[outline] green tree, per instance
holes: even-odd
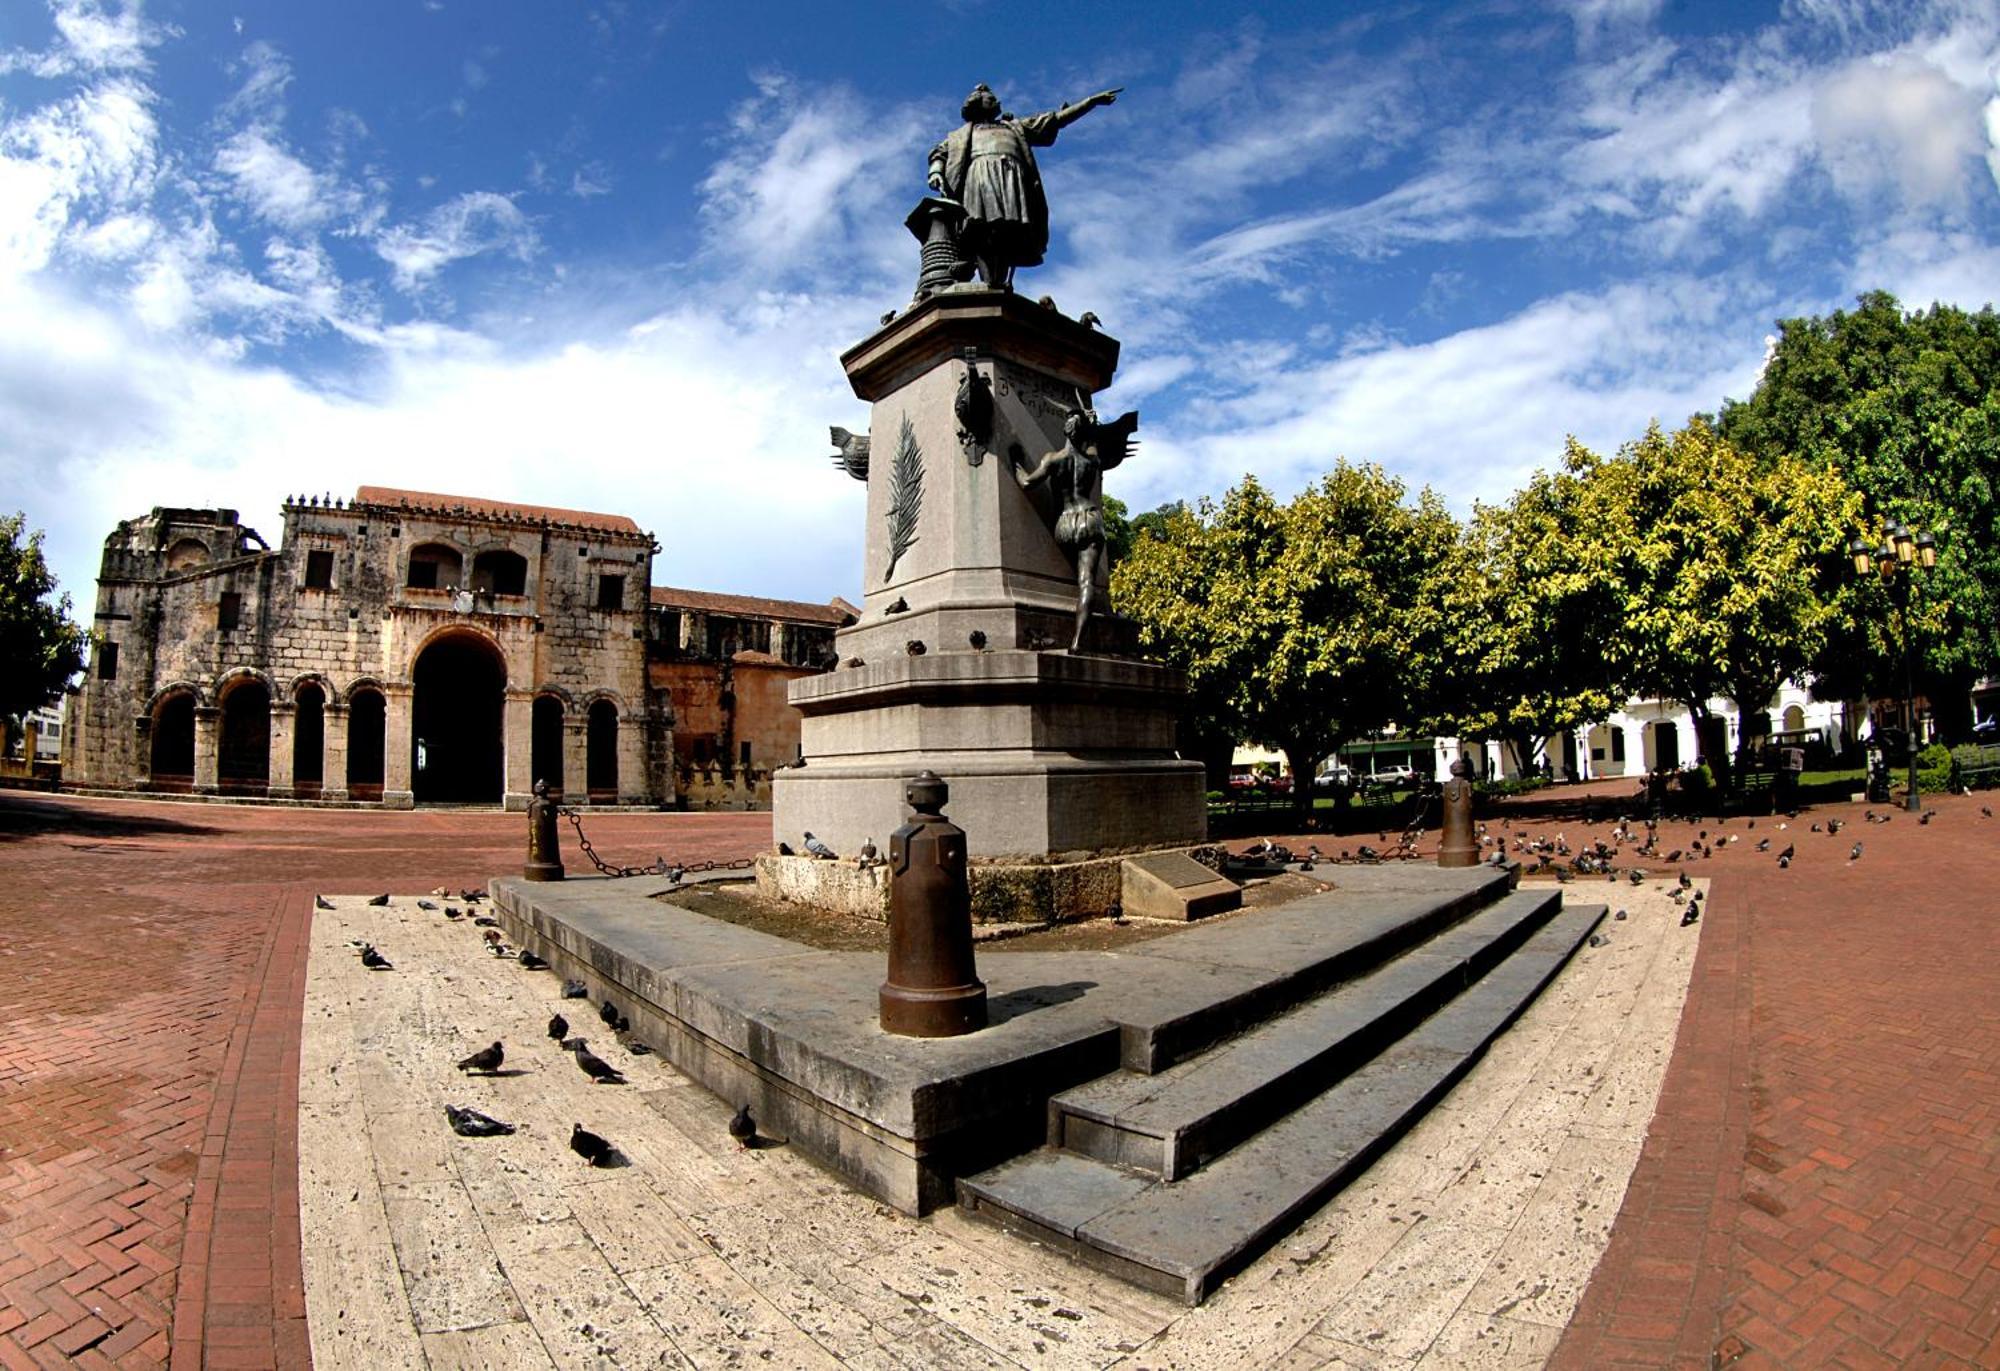
[[[1618,678],[1631,693],[1680,701],[1693,716],[1701,759],[1717,776],[1727,776],[1728,758],[1714,749],[1712,697],[1731,698],[1744,716],[1764,708],[1784,680],[1802,675],[1820,656],[1839,611],[1840,564],[1846,539],[1859,516],[1859,501],[1835,472],[1786,455],[1761,465],[1698,416],[1670,436],[1655,425],[1611,461],[1596,464],[1588,483],[1604,545],[1615,551],[1619,587],[1610,654]]]
[[[70,602],[67,594],[56,595],[56,583],[42,555],[42,534],[38,531],[24,535],[25,516],[0,516],[0,719],[11,720],[54,701],[68,683],[84,666],[87,635],[69,620]]]
[[[1536,473],[1504,506],[1477,505],[1463,529],[1458,572],[1447,579],[1444,595],[1447,629],[1432,722],[1437,730],[1468,738],[1498,738],[1510,746],[1520,770],[1528,770],[1537,740],[1608,715],[1621,696],[1611,644],[1620,598],[1615,548],[1604,535],[1591,483],[1601,460],[1572,442],[1560,471]]]
[[[1186,672],[1197,709],[1238,738],[1282,751],[1295,778],[1294,799],[1302,814],[1310,808],[1314,766],[1346,741],[1394,721],[1414,719],[1430,689],[1443,629],[1439,579],[1451,563],[1457,529],[1440,501],[1428,490],[1406,505],[1404,487],[1377,467],[1342,464],[1287,504],[1280,504],[1251,476],[1220,502],[1160,511],[1159,534],[1138,539],[1128,560],[1114,572],[1114,594],[1123,611],[1138,619],[1146,646]]]
[[[1966,695],[1973,680],[2000,667],[2000,377],[2000,320],[1990,306],[1975,313],[1944,305],[1906,314],[1893,296],[1878,291],[1860,297],[1856,310],[1779,322],[1778,342],[1754,392],[1745,401],[1725,403],[1719,425],[1729,440],[1768,461],[1787,453],[1840,473],[1863,497],[1870,531],[1893,519],[1932,530],[1938,539],[1939,566],[1923,575],[1913,611],[1922,687],[1941,708],[1941,722],[1954,734],[1969,726]],[[1880,586],[1856,586],[1846,598],[1845,613],[1817,667],[1829,688],[1843,694],[1902,693],[1902,648]]]

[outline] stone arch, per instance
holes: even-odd
[[[386,763],[386,696],[380,683],[371,678],[363,678],[350,685],[347,694],[347,758],[346,783],[350,797],[359,800],[379,800],[382,796]]]
[[[469,585],[474,591],[498,595],[526,595],[528,565],[526,557],[512,548],[504,545],[495,545],[478,550],[473,557]]]
[[[378,676],[364,675],[353,680],[340,695],[341,699],[351,706],[357,696],[364,692],[371,692],[378,696],[386,695],[386,685]]]
[[[238,793],[264,793],[269,781],[272,690],[267,674],[251,668],[241,668],[231,671],[218,683],[217,698],[220,711],[217,740],[217,783],[221,791]]]
[[[447,539],[433,537],[411,545],[405,557],[404,584],[411,588],[444,590],[449,586],[466,585],[464,548]]]
[[[213,560],[211,550],[203,540],[190,536],[184,536],[175,540],[165,551],[163,561],[167,574],[174,574],[194,569],[207,564]]]
[[[197,683],[187,680],[176,680],[164,685],[148,697],[144,711],[149,715],[156,715],[159,705],[172,696],[178,694],[186,694],[192,697],[194,704],[198,707],[208,703],[208,696]]]
[[[506,655],[492,635],[455,624],[430,635],[412,657],[411,758],[412,794],[418,803],[500,803],[504,777],[504,708],[508,669]]]
[[[273,680],[267,672],[255,667],[239,666],[228,670],[217,680],[214,692],[215,703],[219,706],[225,706],[229,695],[246,684],[253,683],[260,685],[268,696],[275,700],[279,696]]]
[[[1784,708],[1782,714],[1783,730],[1794,733],[1801,731],[1805,728],[1805,712],[1799,704],[1793,704]]]
[[[545,688],[535,695],[531,707],[530,783],[547,780],[551,795],[562,795],[565,788],[564,744],[565,722],[571,707],[566,692]]]
[[[308,798],[321,794],[324,778],[325,712],[332,695],[328,682],[315,673],[309,673],[294,680],[290,688],[293,708],[292,745],[292,771],[294,791]]]
[[[331,678],[319,672],[309,671],[295,674],[285,686],[285,697],[296,702],[301,691],[308,687],[315,687],[320,691],[323,702],[330,703],[339,698],[340,694],[333,685]]]
[[[195,757],[195,710],[202,703],[200,691],[192,685],[183,683],[169,686],[156,693],[148,703],[150,722],[150,784],[155,789],[185,791],[192,789]]]
[[[615,802],[618,794],[618,739],[620,712],[615,697],[601,692],[591,700],[587,709],[586,756],[586,788],[592,803]]]

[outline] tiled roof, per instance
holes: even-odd
[[[856,609],[838,596],[826,603],[801,602],[654,585],[651,590],[651,602],[656,606],[749,618],[770,619],[844,626],[858,617]]]
[[[559,524],[638,536],[643,532],[630,517],[472,497],[365,485],[358,488],[354,503],[444,515],[459,514],[518,522]]]

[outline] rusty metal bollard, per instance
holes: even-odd
[[[523,872],[524,880],[540,882],[563,880],[565,872],[560,859],[556,804],[548,798],[547,780],[537,780],[527,810],[529,829],[528,856]]]
[[[915,813],[890,839],[890,945],[887,977],[879,991],[880,1025],[886,1033],[914,1037],[950,1037],[977,1031],[987,1025],[987,989],[975,976],[965,833],[940,813],[949,796],[946,781],[927,770],[906,782],[905,799]]]
[[[1438,866],[1447,868],[1476,866],[1480,860],[1479,849],[1474,834],[1473,811],[1473,790],[1470,765],[1461,757],[1453,762],[1450,769],[1451,779],[1442,788],[1442,832]]]

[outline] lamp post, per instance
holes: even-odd
[[[1896,608],[1905,666],[1904,710],[1908,757],[1908,788],[1906,809],[1920,811],[1914,699],[1914,655],[1909,623],[1909,610],[1915,573],[1936,566],[1937,553],[1935,537],[1928,531],[1913,530],[1900,522],[1891,521],[1885,531],[1887,541],[1872,550],[1865,539],[1852,539],[1848,548],[1856,575],[1863,577],[1878,573]]]

